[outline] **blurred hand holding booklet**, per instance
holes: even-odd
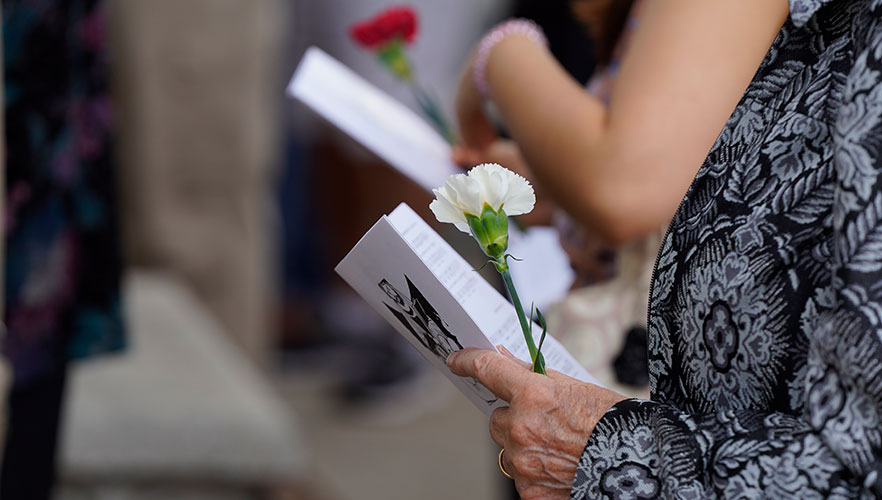
[[[335,271],[424,356],[426,360],[440,370],[479,408],[488,414],[497,407],[507,405],[474,380],[456,376],[448,371],[445,360],[450,353],[465,347],[473,347],[494,350],[496,345],[503,345],[517,357],[526,361],[530,359],[513,306],[418,215],[407,205],[402,203],[390,214],[381,218],[336,267]],[[583,381],[598,383],[549,333],[542,350],[548,367]],[[534,325],[534,332],[542,332],[538,325]]]

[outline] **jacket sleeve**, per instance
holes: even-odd
[[[882,174],[882,48],[882,37],[874,34],[868,49],[855,54],[854,64],[844,84],[841,103],[831,128],[835,179],[832,212],[832,256],[830,285],[806,306],[816,308],[803,328],[809,337],[803,413],[799,415],[753,410],[690,415],[671,405],[641,400],[626,400],[611,408],[592,432],[580,461],[570,498],[597,498],[643,499],[656,498],[775,498],[779,499],[882,498]]]

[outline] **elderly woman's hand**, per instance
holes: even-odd
[[[505,449],[502,460],[506,471],[513,476],[522,499],[567,499],[574,479],[576,467],[587,441],[596,424],[607,410],[625,397],[615,392],[571,378],[550,370],[548,376],[533,373],[525,363],[516,359],[506,351],[507,356],[488,350],[465,349],[451,355],[448,359],[449,368],[456,375],[475,378],[502,399],[510,403],[509,407],[496,409],[490,418],[490,433],[493,441]]]

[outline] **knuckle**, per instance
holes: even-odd
[[[491,353],[488,351],[482,351],[474,356],[472,363],[473,372],[476,378],[480,379],[486,376],[491,371]]]
[[[503,423],[501,414],[499,413],[499,409],[495,410],[490,418],[489,425],[489,429],[491,436],[495,438],[503,433],[502,425]]]
[[[507,408],[503,407],[502,408],[498,408],[493,411],[490,417],[490,425],[491,429],[501,427],[503,418],[506,412]]]
[[[502,408],[497,408],[491,413],[489,422],[491,427],[497,426],[499,423],[499,421],[502,417],[501,412],[502,414]]]
[[[540,407],[540,408],[550,406],[556,402],[555,391],[550,387],[544,384],[531,384],[524,389],[523,394],[523,401],[526,405]]]
[[[515,443],[522,446],[528,445],[532,442],[533,432],[528,421],[521,419],[513,421],[509,430],[510,439]]]

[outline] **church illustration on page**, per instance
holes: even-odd
[[[397,319],[418,341],[423,347],[446,363],[446,359],[450,354],[463,348],[457,337],[450,332],[447,324],[407,275],[403,275],[407,283],[408,297],[400,291],[386,279],[382,279],[378,285],[392,302],[383,301],[384,305]],[[468,381],[473,391],[489,404],[496,402],[497,398],[485,388],[473,379],[464,379]]]

